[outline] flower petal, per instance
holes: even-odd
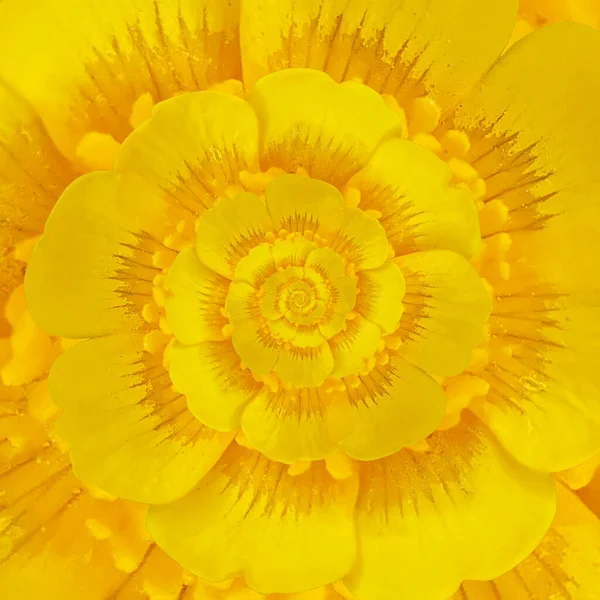
[[[446,432],[437,432],[427,440],[431,450],[426,452],[402,451],[386,458],[361,465],[360,490],[356,511],[360,560],[345,582],[351,592],[360,597],[374,597],[382,600],[403,597],[442,600],[450,596],[464,579],[490,579],[513,567],[533,550],[548,529],[555,509],[555,494],[552,479],[547,475],[531,471],[515,462],[498,444],[487,428],[468,413],[463,413],[463,419],[458,426]]]
[[[344,377],[350,375],[355,375],[365,370],[367,360],[373,357],[381,341],[381,332],[378,326],[358,315],[354,318],[345,322],[345,328],[328,340],[334,359],[334,366],[331,376],[337,378]]]
[[[517,598],[563,598],[571,600],[594,598],[600,588],[600,550],[596,541],[600,538],[600,520],[584,506],[574,493],[561,485],[557,485],[557,511],[553,522],[548,532],[540,544],[526,559],[513,569],[491,581],[466,581],[451,600],[463,600],[471,598],[494,598],[498,600],[513,600]]]
[[[344,221],[341,227],[331,242],[331,248],[338,253],[346,258],[357,270],[372,269],[381,266],[388,257],[389,245],[384,229],[378,221],[359,209],[349,206],[344,212]]]
[[[263,200],[254,194],[244,192],[233,198],[220,198],[213,207],[202,213],[197,226],[197,237],[196,250],[201,261],[216,272],[230,279],[233,278],[236,265],[240,259],[248,255],[251,249],[263,241],[266,233],[272,231],[273,226]]]
[[[355,535],[352,516],[358,481],[353,476],[337,482],[329,476],[322,463],[316,463],[305,473],[294,476],[287,474],[287,465],[269,461],[257,452],[233,445],[215,467],[190,494],[178,501],[167,505],[150,507],[147,525],[152,536],[162,548],[186,569],[212,581],[220,581],[243,575],[251,588],[261,593],[289,593],[307,590],[339,579],[349,570],[355,559]]]
[[[404,277],[400,268],[389,260],[382,266],[376,269],[358,272],[358,280],[357,284],[360,291],[357,297],[356,311],[369,321],[378,325],[384,334],[392,333],[397,327],[403,311],[402,299],[405,293],[406,287]]]
[[[120,172],[136,172],[161,192],[167,201],[184,210],[184,217],[195,218],[215,203],[217,198],[229,191],[227,186],[234,186],[241,191],[240,172],[258,169],[258,125],[256,117],[248,103],[231,94],[213,91],[205,91],[185,94],[162,102],[153,109],[151,118],[136,128],[123,143],[115,158],[115,168]]]
[[[448,251],[417,252],[396,259],[406,281],[406,292],[403,299],[404,310],[398,332],[403,341],[401,353],[407,360],[436,375],[457,375],[470,363],[472,347],[483,340],[485,323],[491,310],[491,303],[488,294],[476,272],[462,256]]]
[[[202,423],[218,431],[232,431],[239,427],[241,413],[244,407],[262,386],[251,375],[248,370],[242,370],[239,357],[235,352],[230,342],[206,342],[190,347],[175,344],[170,350],[170,361],[169,372],[175,389],[185,395],[189,411]]]
[[[365,0],[353,0],[343,3],[334,3],[324,0],[251,0],[243,2],[240,23],[244,77],[248,85],[269,72],[292,67],[307,67],[325,71],[338,81],[358,78],[378,91],[403,96],[414,90],[433,93],[447,104],[475,84],[500,53],[510,38],[517,11],[517,1],[471,0],[403,0],[381,0],[375,3]]]
[[[268,326],[263,325],[261,321],[255,319],[241,322],[234,327],[232,339],[233,345],[245,366],[249,368],[251,372],[257,375],[267,375],[272,372],[279,359],[281,347],[277,340],[271,335]]]
[[[293,338],[293,344],[298,347],[314,347],[318,346],[326,340],[322,333],[320,331],[319,325],[300,325],[297,330]]]
[[[90,337],[107,334],[126,327],[135,328],[142,325],[141,308],[152,292],[152,280],[160,270],[152,264],[152,252],[145,247],[154,240],[153,232],[165,226],[169,220],[165,205],[137,179],[104,172],[85,175],[71,184],[60,198],[46,224],[44,234],[34,249],[27,271],[25,292],[29,310],[39,326],[52,334],[71,338]],[[145,193],[145,211],[133,206],[126,199]]]
[[[330,338],[340,332],[344,328],[348,315],[355,305],[358,291],[355,277],[345,276],[338,279],[333,285],[334,299],[329,308],[328,313],[325,318],[319,325],[319,329],[323,336]]]
[[[313,178],[329,182],[339,188],[361,167],[365,165],[378,143],[387,136],[403,133],[402,122],[396,113],[388,107],[378,94],[366,87],[354,82],[336,84],[326,73],[305,69],[291,69],[269,75],[258,81],[250,93],[249,100],[258,117],[261,129],[261,162],[281,168],[292,174],[301,167]]]
[[[276,373],[280,379],[293,385],[307,387],[318,387],[332,372],[334,361],[329,345],[325,342],[315,347],[296,347],[292,346],[288,348],[283,345],[280,349],[280,355],[275,368]]]
[[[277,231],[282,229],[294,233],[302,233],[309,232],[320,235],[330,234],[337,229],[343,218],[344,201],[342,195],[335,187],[324,182],[297,175],[281,175],[270,181],[265,190],[266,206]],[[310,241],[302,239],[287,241],[290,248],[307,249],[312,246]],[[280,240],[274,244],[283,244]]]
[[[167,275],[167,286],[174,295],[166,299],[166,308],[168,323],[174,334],[181,343],[189,345],[211,340],[216,341],[223,339],[222,329],[228,322],[221,312],[228,294],[230,282],[201,263],[194,248],[185,248],[177,256]]]
[[[218,459],[231,440],[234,434],[217,433],[200,424],[187,408],[185,398],[173,391],[168,374],[162,364],[162,356],[145,353],[142,334],[119,334],[80,342],[59,357],[55,362],[50,374],[50,389],[53,400],[63,409],[56,430],[70,445],[74,471],[83,480],[118,496],[140,502],[170,502],[187,493]]]
[[[230,287],[226,298],[225,307],[228,317],[234,327],[242,324],[250,320],[260,318],[260,312],[257,295],[257,290],[247,283],[243,282],[230,282]],[[270,318],[278,318],[279,312],[274,316],[270,316]],[[271,308],[274,313],[276,309],[273,305]]]
[[[317,389],[304,388],[296,391],[282,391],[272,392],[266,387],[250,402],[243,412],[241,426],[246,439],[260,452],[271,459],[287,463],[320,460],[333,453],[335,445],[329,435],[324,415],[325,405]]]
[[[9,598],[35,598],[43,588],[43,597],[48,600],[60,600],[64,598],[88,598],[95,600],[108,596],[123,580],[123,572],[117,569],[115,558],[105,540],[96,539],[91,532],[91,524],[98,517],[103,518],[112,537],[109,543],[125,541],[127,535],[128,555],[136,555],[138,543],[129,544],[129,538],[139,521],[133,518],[139,506],[117,500],[103,502],[92,496],[94,492],[73,475],[65,444],[56,440],[56,436],[48,437],[43,424],[23,411],[10,424],[3,412],[3,432],[8,438],[0,458],[0,493],[2,497],[2,529],[0,549],[0,576],[4,595]],[[22,388],[11,387],[1,389],[3,409],[7,407],[7,393],[16,392],[21,403],[26,403]],[[5,451],[7,445],[12,447],[9,457]]]
[[[399,139],[394,139],[385,142],[378,148],[365,167],[352,178],[348,185],[360,192],[359,208],[376,212],[396,255],[425,250],[436,249],[453,250],[468,258],[476,252],[480,243],[479,223],[475,204],[471,195],[467,190],[451,184],[451,172],[448,166],[432,152],[417,144]]]
[[[344,379],[347,392],[334,395],[334,400],[327,413],[331,436],[342,450],[354,458],[361,460],[374,460],[421,440],[435,429],[443,417],[446,405],[445,396],[440,386],[427,374],[395,355],[391,355],[385,365],[377,366],[366,375],[361,373],[356,383]]]
[[[276,265],[271,251],[273,247],[269,244],[263,243],[252,249],[248,255],[239,260],[235,268],[234,279],[237,282],[244,282],[258,289],[266,277],[272,274],[276,271]]]
[[[592,98],[600,98],[600,82],[596,61],[580,58],[600,56],[600,33],[580,24],[563,23],[541,28],[514,45],[493,68],[456,116],[456,125],[472,133],[471,162],[475,161],[481,177],[487,180],[486,206],[496,203],[509,217],[492,221],[481,231],[489,242],[484,245],[480,272],[493,283],[495,302],[489,330],[496,345],[484,375],[491,387],[482,415],[506,447],[523,463],[547,471],[563,470],[580,463],[600,451],[600,385],[596,360],[600,352],[600,289],[596,273],[600,227],[600,183],[598,172],[600,125]]]
[[[269,329],[272,335],[279,340],[289,341],[294,339],[296,337],[298,330],[298,325],[289,321],[285,318],[279,318],[275,320],[269,320],[268,323]]]
[[[0,166],[3,175],[0,185],[0,194],[3,200],[0,206],[0,239],[3,247],[8,247],[23,240],[28,236],[41,233],[46,219],[54,203],[62,191],[77,175],[73,168],[57,149],[45,129],[39,117],[27,103],[12,90],[0,83]]]
[[[338,254],[328,247],[323,247],[312,250],[306,259],[304,266],[317,271],[326,281],[333,282],[345,275],[345,266]]]
[[[206,88],[217,82],[241,77],[239,50],[239,8],[217,0],[200,0],[194,3],[172,2],[168,0],[134,0],[124,3],[114,0],[68,0],[59,6],[51,0],[9,0],[2,3],[0,11],[0,38],[3,42],[0,52],[0,74],[38,110],[61,150],[71,159],[77,159],[77,147],[85,134],[91,131],[109,134],[120,143],[132,129],[131,118],[135,102],[146,94],[156,103],[181,92]],[[25,56],[18,50],[25,45],[29,48]]]

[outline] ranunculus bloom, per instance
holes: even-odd
[[[461,586],[456,598],[557,594],[592,599],[600,584],[597,517],[565,486],[588,489],[600,447],[600,399],[595,369],[600,292],[594,273],[599,217],[597,163],[600,33],[570,22],[532,33],[498,59],[510,37],[517,9],[515,1],[378,0],[108,1],[4,0],[0,7],[1,142],[6,317],[2,399],[8,431],[0,447],[9,463],[1,478],[7,501],[1,555],[8,589],[31,595],[23,580],[66,569],[42,591],[47,597],[126,598],[139,592],[154,598],[282,597],[445,600]]]

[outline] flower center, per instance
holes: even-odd
[[[356,277],[348,274],[348,261],[333,250],[318,244],[311,233],[301,236],[299,231],[288,235],[285,231],[283,236],[257,246],[239,262],[225,305],[232,330],[234,345],[242,360],[256,376],[269,375],[266,365],[272,364],[260,359],[256,346],[248,346],[246,337],[242,332],[251,325],[255,334],[276,353],[294,352],[299,360],[315,352],[315,347],[324,351],[327,341],[342,331],[351,317],[357,294]],[[299,386],[306,381],[305,376],[298,376],[287,382]],[[247,282],[248,272],[258,273],[251,287]],[[278,378],[285,383],[287,379],[279,373]]]
[[[317,318],[324,313],[326,301],[329,295],[326,285],[317,273],[313,271],[291,267],[282,272],[282,275],[293,278],[291,282],[283,285],[277,299],[282,314],[290,321],[307,325],[314,324]],[[266,285],[273,286],[273,279],[280,279],[276,274],[267,280]],[[314,284],[315,279],[321,279],[320,283]],[[322,289],[317,292],[317,285]],[[277,296],[278,289],[274,292]]]

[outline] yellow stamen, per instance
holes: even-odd
[[[146,93],[137,98],[132,107],[129,122],[133,130],[136,128],[144,121],[151,117],[154,104],[153,99],[150,93]]]

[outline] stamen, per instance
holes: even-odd
[[[115,157],[121,145],[109,134],[92,131],[85,134],[79,143],[76,149],[76,155],[89,170],[110,170],[113,166]]]
[[[441,147],[449,156],[461,159],[466,159],[468,153],[471,147],[471,143],[467,134],[464,131],[454,130],[449,130],[444,133],[441,139]]]
[[[411,135],[421,132],[426,133],[430,133],[436,129],[439,124],[441,117],[441,109],[431,97],[427,96],[423,96],[415,99],[413,101],[410,113],[409,130]]]
[[[287,471],[290,476],[297,476],[302,474],[309,470],[312,464],[312,461],[299,461],[289,465]]]
[[[353,475],[356,471],[356,467],[353,460],[346,454],[340,451],[336,451],[335,453],[325,458],[326,469],[333,478],[337,480],[343,480]]]
[[[154,104],[152,96],[149,92],[137,98],[132,107],[129,122],[133,130],[136,128],[144,121],[151,117]]]

